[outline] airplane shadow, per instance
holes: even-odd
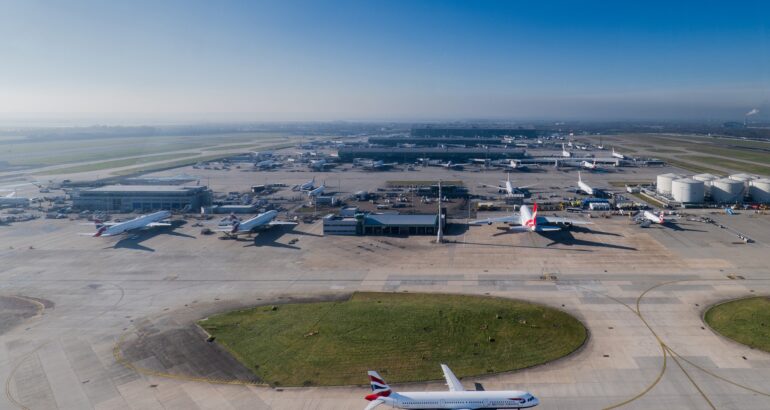
[[[563,231],[549,232],[539,232],[538,234],[543,237],[552,241],[552,242],[545,246],[549,247],[558,244],[569,246],[574,246],[576,245],[581,246],[602,247],[614,249],[635,251],[639,250],[637,248],[600,242],[590,241],[575,238],[573,234],[568,230],[561,230]]]
[[[684,228],[679,224],[678,223],[667,221],[669,222],[665,222],[664,226],[669,228],[675,231],[682,232],[687,232],[685,231],[694,232],[706,232],[708,231],[694,229]]]
[[[175,229],[185,225],[188,221],[181,220],[171,221],[172,227],[162,227],[152,228],[145,230],[141,230],[132,234],[122,237],[111,246],[103,249],[130,249],[148,252],[155,252],[155,250],[142,244],[143,242],[161,234],[166,235],[188,238],[195,238],[194,236],[175,231]]]
[[[250,244],[242,246],[245,248],[248,247],[260,247],[265,246],[270,247],[291,249],[296,250],[300,250],[300,247],[295,246],[278,242],[278,239],[288,233],[298,234],[302,235],[303,234],[311,236],[320,236],[314,234],[302,233],[294,231],[291,228],[287,229],[282,226],[275,226],[275,227],[265,231],[256,234]]]
[[[622,237],[623,235],[615,233],[600,231],[588,228],[583,226],[579,226],[573,225],[570,229],[571,232],[585,233],[589,233],[599,235],[611,236]]]
[[[447,241],[448,243],[471,245],[486,246],[495,247],[518,248],[538,249],[543,250],[563,251],[570,252],[594,252],[587,249],[574,249],[552,248],[542,247],[538,246],[518,245],[509,244],[489,243],[478,242],[460,241]],[[515,233],[513,232],[506,232],[505,234]],[[502,234],[496,234],[492,236],[497,236]]]

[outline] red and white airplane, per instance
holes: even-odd
[[[645,210],[642,214],[637,217],[637,222],[640,223],[640,226],[645,228],[650,226],[652,224],[657,224],[664,225],[669,222],[672,222],[678,219],[677,217],[673,216],[665,216],[662,211],[658,214]]]
[[[515,213],[509,216],[497,218],[489,218],[481,220],[477,220],[469,222],[470,225],[476,225],[498,223],[506,223],[510,225],[509,230],[517,232],[550,232],[562,230],[564,227],[568,227],[572,225],[585,225],[593,223],[582,220],[576,220],[559,217],[548,217],[538,216],[537,204],[535,203],[531,212],[527,205],[522,205],[519,213]]]
[[[592,162],[590,162],[586,160],[585,160],[581,162],[581,167],[585,169],[592,170],[598,170],[599,168],[595,160]]]
[[[143,215],[128,221],[116,223],[104,222],[94,219],[97,230],[95,234],[83,234],[95,237],[106,237],[119,235],[131,231],[156,227],[167,227],[172,225],[167,222],[163,222],[172,216],[171,212],[167,211],[161,211],[146,215]]]
[[[252,218],[242,222],[233,216],[232,217],[232,224],[224,225],[220,225],[218,231],[221,232],[230,237],[236,237],[239,235],[248,235],[260,230],[266,229],[278,225],[298,225],[294,222],[274,221],[275,217],[279,214],[277,210],[271,210],[260,214]]]
[[[373,409],[381,404],[385,404],[391,407],[401,409],[444,409],[465,410],[488,409],[518,409],[535,407],[539,404],[539,400],[531,394],[525,391],[466,391],[458,379],[446,365],[441,365],[449,392],[394,392],[376,371],[368,371],[372,393],[364,397],[371,402],[365,410]]]

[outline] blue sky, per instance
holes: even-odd
[[[0,118],[66,116],[120,121],[126,119],[267,120],[384,120],[503,119],[723,119],[737,117],[770,99],[770,6],[760,1],[738,2],[678,1],[674,2],[510,1],[255,1],[205,2],[183,1],[114,2],[10,0],[0,4]]]

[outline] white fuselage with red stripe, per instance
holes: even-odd
[[[666,222],[662,213],[659,215],[657,215],[652,212],[648,211],[644,211],[643,215],[644,219],[646,219],[652,222],[653,223],[659,224],[663,224]]]

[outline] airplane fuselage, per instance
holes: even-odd
[[[394,393],[387,397],[380,397],[384,404],[401,409],[518,409],[534,407],[539,404],[539,400],[527,392],[521,391],[451,391],[449,392],[412,392]]]
[[[274,210],[271,210],[264,213],[260,214],[255,217],[240,223],[235,223],[232,230],[230,232],[231,235],[242,233],[253,232],[261,227],[266,226],[278,215],[278,211]]]
[[[143,228],[152,223],[162,221],[171,217],[171,212],[167,211],[161,211],[150,214],[141,216],[134,219],[109,226],[105,226],[103,230],[101,229],[97,232],[97,236],[112,236],[121,234],[125,232]]]

